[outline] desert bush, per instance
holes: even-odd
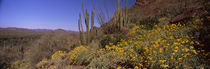
[[[202,28],[202,22],[198,21],[200,19],[195,20],[195,22],[191,22],[188,24],[183,24],[179,23],[175,24],[163,23],[155,24],[154,27],[150,30],[149,31],[145,25],[136,26],[136,27],[130,31],[130,33],[132,37],[127,40],[123,40],[115,45],[111,44],[107,45],[105,45],[105,48],[101,49],[96,52],[96,55],[89,65],[88,64],[87,68],[106,68],[104,69],[112,68],[116,68],[119,66],[121,66],[129,68],[177,68],[204,68],[208,67],[208,65],[201,57],[200,59],[200,54],[202,54],[204,50],[196,50],[195,47],[197,46],[201,46],[200,42],[196,40],[194,40],[198,37],[192,33],[195,30]]]
[[[100,48],[105,48],[105,45],[110,45],[110,43],[114,44],[115,45],[123,39],[127,39],[128,38],[126,34],[127,33],[116,33],[114,34],[108,35],[104,35],[102,39],[101,38],[100,43],[102,47]]]
[[[98,40],[93,40],[89,45],[91,49],[96,50],[100,49],[102,46],[100,45],[100,41]]]
[[[137,25],[144,25],[148,27],[148,29],[152,29],[153,26],[157,23],[159,23],[158,18],[159,17],[146,17],[148,18],[143,18],[139,21]]]
[[[51,60],[59,59],[63,59],[61,58],[67,53],[64,51],[57,51],[51,56]]]
[[[104,35],[100,41],[100,43],[102,47],[100,48],[105,48],[105,45],[107,45],[111,42],[111,38],[110,35]]]
[[[111,34],[119,32],[118,26],[116,24],[115,26],[113,22],[112,24],[104,26],[102,28],[104,34]]]
[[[127,59],[127,57],[122,55],[121,56],[119,52],[112,51],[112,53],[110,49],[110,51],[103,51],[103,49],[99,50],[97,53],[96,52],[94,56],[95,56],[90,63],[86,68],[87,69],[103,69],[116,68],[115,66],[117,66],[116,62],[117,63],[122,63],[120,64],[126,63]],[[117,55],[119,56],[116,56]]]
[[[93,46],[77,46],[77,47],[67,53],[68,52],[60,50],[55,52],[51,57],[52,58],[46,59],[48,58],[43,58],[37,65],[36,63],[36,67],[42,69],[54,69],[67,68],[65,67],[69,68],[69,65],[85,65],[89,64],[93,57],[94,57],[92,52],[97,51],[91,48]]]
[[[113,36],[112,41],[109,43],[113,43],[115,45],[122,40],[123,40],[128,38],[126,34],[128,33],[119,33],[111,35]]]
[[[88,60],[88,56],[90,53],[90,48],[87,46],[79,46],[77,47],[68,53],[69,62],[72,64],[83,65],[88,63],[87,58]]]
[[[1,55],[0,60],[0,67],[3,68],[7,68],[7,67],[11,65],[9,64],[13,64],[11,63],[17,60],[21,60],[23,57],[23,52],[24,54],[23,50],[23,46],[13,46],[7,45],[5,46],[0,47],[0,57]]]
[[[10,64],[12,65],[6,69],[32,69],[31,65],[30,64],[30,63],[19,60],[16,61]]]
[[[33,65],[37,63],[43,59],[41,58],[50,58],[50,56],[54,53],[59,50],[63,50],[65,51],[70,50],[70,49],[73,45],[74,47],[76,42],[77,41],[71,40],[74,39],[76,40],[77,38],[78,37],[70,36],[70,34],[66,33],[48,33],[44,35],[31,46],[30,45],[29,51],[30,49],[29,55],[28,55],[25,57],[29,59],[26,61],[29,61]]]
[[[2,69],[6,68],[11,65],[14,61],[21,60],[24,58],[25,52],[28,46],[31,43],[39,38],[39,35],[35,34],[31,35],[32,34],[28,34],[26,33],[25,35],[15,34],[11,33],[13,32],[9,32],[5,33],[9,35],[7,37],[5,34],[0,36],[0,68],[4,68]]]

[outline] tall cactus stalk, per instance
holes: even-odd
[[[87,37],[86,35],[87,43],[88,45],[90,43],[89,30],[89,13],[87,12],[87,8],[86,10],[86,14],[85,21],[86,27],[86,31]]]
[[[130,21],[128,17],[128,7],[127,6],[128,0],[126,0],[126,4],[125,9],[126,7],[124,15],[125,17],[125,22],[124,26],[128,26],[128,25]]]
[[[118,0],[117,3],[116,16],[116,21],[118,29],[119,31],[121,27],[121,23],[120,25],[121,22],[120,11],[120,0]]]
[[[84,20],[86,16],[83,3],[82,4],[82,9],[84,17]]]
[[[117,11],[121,10],[120,9],[120,0],[118,0],[117,3]]]
[[[128,17],[128,11],[127,13],[128,9],[127,4],[128,1],[126,0],[126,4],[125,15],[125,21],[127,24],[123,24],[125,25],[124,26],[126,25],[126,27],[129,22]]]
[[[120,0],[118,0],[117,3],[117,7],[116,12],[114,16],[115,22],[118,28],[118,30],[122,30],[120,29],[124,27],[128,25],[127,24],[129,21],[127,13],[127,0],[126,2],[125,11],[121,11],[120,8]]]
[[[93,32],[94,20],[95,8],[96,7],[94,7],[91,13],[91,23],[90,36],[91,41],[93,38]]]
[[[80,37],[81,44],[85,44],[84,41],[85,43],[84,32],[82,22],[81,17],[81,13],[79,13],[79,15],[78,25],[79,29]]]
[[[80,27],[81,25],[81,18],[79,18],[78,22],[78,26],[80,38],[81,45],[83,41],[82,40],[82,36]],[[79,16],[81,15],[80,13]]]

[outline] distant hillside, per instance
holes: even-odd
[[[13,27],[9,27],[7,28],[0,28],[0,32],[77,32],[75,31],[68,30],[60,29],[54,29],[56,30],[48,29],[34,29],[20,28]]]
[[[208,7],[202,4],[205,0],[173,0],[136,0],[136,3],[134,5],[127,9],[126,8],[122,8],[121,11],[124,12],[127,10],[127,14],[132,24],[133,23],[137,23],[143,18],[153,17],[160,16],[170,16],[171,21],[173,22],[180,21],[186,18],[192,17],[193,16],[191,15],[200,17],[208,14],[204,11],[206,11]],[[103,27],[107,25],[110,25],[110,23],[113,23],[113,17],[111,20],[101,26]]]
[[[35,37],[33,36],[38,36],[42,35],[46,33],[59,33],[72,34],[76,34],[78,33],[74,31],[70,31],[61,29],[52,30],[48,29],[31,29],[21,28],[9,27],[7,28],[0,28],[0,38],[21,38],[25,37],[23,38],[27,37],[31,38],[32,36]]]
[[[32,32],[34,31],[29,29],[23,28],[19,28],[13,27],[9,27],[7,28],[0,28],[0,32]]]
[[[133,23],[134,22],[139,21],[140,18],[152,17],[157,16],[163,16],[168,15],[166,16],[171,16],[172,18],[182,14],[183,12],[188,11],[188,15],[194,15],[189,13],[193,13],[196,14],[200,13],[201,14],[205,12],[199,10],[203,10],[206,9],[202,3],[202,2],[206,1],[204,0],[175,0],[136,0],[135,6],[134,4],[131,8],[128,8],[128,16],[131,17]],[[182,17],[188,16],[186,15]],[[191,8],[190,10],[188,9]],[[196,11],[200,11],[198,12]]]

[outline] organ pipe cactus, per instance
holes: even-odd
[[[93,31],[94,21],[95,7],[93,9],[91,13],[91,26],[89,30],[89,14],[87,10],[87,8],[85,12],[84,7],[82,3],[82,9],[85,21],[86,29],[86,39],[85,39],[83,34],[84,34],[82,23],[81,18],[81,14],[79,15],[80,17],[78,23],[80,35],[80,38],[81,44],[86,44],[86,45],[90,43],[93,39],[93,34],[94,36]]]

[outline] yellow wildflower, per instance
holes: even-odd
[[[187,43],[190,41],[188,40],[184,41]]]
[[[195,22],[200,22],[201,20],[200,19],[196,19]]]
[[[178,45],[178,43],[176,42],[174,42],[174,45]]]
[[[201,44],[197,41],[195,41],[196,44]]]
[[[190,45],[190,49],[193,49],[195,47],[191,46]]]
[[[178,50],[174,50],[175,53],[179,51]]]
[[[165,60],[159,60],[159,62],[163,63],[167,61]]]
[[[197,54],[196,50],[192,50],[192,53],[193,51],[196,55]]]
[[[185,51],[188,52],[190,50],[187,48],[185,48]]]
[[[183,58],[178,58],[178,61],[181,61],[182,59]]]
[[[163,49],[161,48],[160,48],[159,51],[161,54]]]
[[[176,49],[178,49],[177,45],[175,48]]]
[[[152,60],[152,57],[148,56],[148,59]]]
[[[203,65],[200,69],[204,69]]]
[[[160,64],[160,67],[164,67],[165,68],[170,66],[162,64],[161,66]]]
[[[139,69],[139,67],[137,66],[135,66],[134,69]]]
[[[193,40],[192,42],[191,40],[190,44],[194,44]]]
[[[177,39],[177,41],[180,41],[182,39]]]
[[[175,55],[175,53],[172,53],[172,55]]]
[[[143,67],[143,64],[139,63],[138,65],[141,67]]]
[[[110,42],[109,45],[113,45],[114,44]]]
[[[118,66],[117,69],[121,69],[121,66]]]

